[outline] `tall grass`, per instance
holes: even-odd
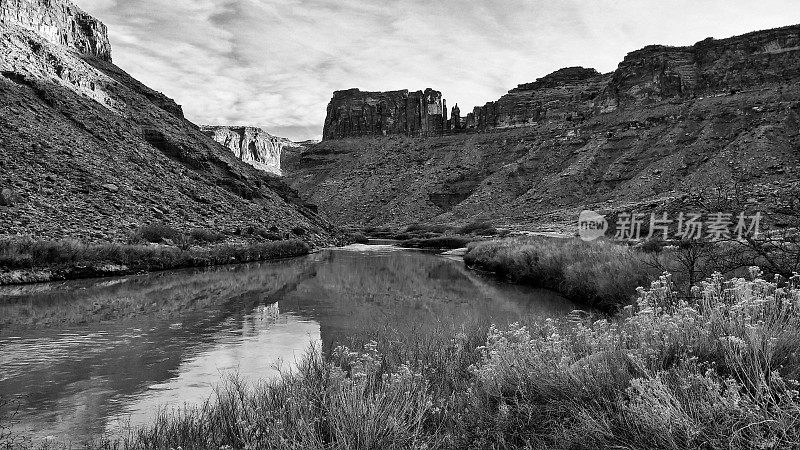
[[[318,350],[310,352],[295,371],[267,384],[247,385],[236,378],[222,385],[214,399],[199,407],[162,413],[153,425],[135,432],[127,441],[102,443],[99,447],[151,448],[446,449],[483,448],[580,449],[717,449],[798,448],[800,444],[800,399],[797,380],[800,370],[800,278],[767,282],[756,268],[749,278],[726,280],[718,274],[694,287],[691,300],[678,295],[668,274],[638,292],[638,300],[614,320],[535,320],[501,329],[476,323],[460,329],[440,330],[428,335],[393,331],[355,351],[340,346],[324,358]]]
[[[306,255],[311,250],[304,241],[292,240],[243,245],[220,245],[204,248],[183,249],[174,247],[141,245],[101,244],[88,244],[73,240],[53,241],[38,241],[30,239],[12,240],[0,241],[0,271],[39,269],[49,269],[67,276],[78,272],[92,274],[86,267],[94,267],[98,273],[104,271],[103,266],[111,265],[120,266],[107,270],[126,272],[151,271],[234,263],[239,263]]]
[[[576,239],[557,239],[542,237],[517,237],[507,239],[482,242],[471,244],[469,253],[465,257],[465,263],[470,266],[495,273],[514,281],[554,290],[569,298],[596,308],[611,310],[631,302],[637,287],[647,285],[649,280],[658,276],[659,271],[647,263],[647,256],[632,248],[604,241],[589,243]]]

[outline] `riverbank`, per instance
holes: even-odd
[[[613,313],[633,303],[639,286],[647,286],[665,272],[673,273],[675,283],[683,296],[688,296],[693,285],[719,271],[727,277],[744,276],[752,266],[763,267],[770,277],[779,276],[788,278],[800,270],[800,247],[795,239],[767,237],[760,240],[711,242],[707,241],[680,241],[668,242],[653,240],[631,245],[604,240],[588,242],[575,238],[554,238],[542,236],[517,236],[509,238],[489,240],[470,244],[468,253],[464,256],[465,264],[472,268],[493,273],[509,281],[553,290],[570,299],[589,307]]]
[[[71,240],[57,241],[37,241],[29,239],[0,241],[0,285],[37,283],[41,282],[127,275],[168,270],[279,259],[307,255],[312,249],[302,240],[281,240],[272,242],[238,243],[218,243],[182,248],[170,245],[144,244],[89,244]]]
[[[213,400],[198,407],[164,412],[152,425],[135,431],[123,441],[92,442],[87,448],[320,448],[343,449],[401,448],[459,449],[464,448],[643,448],[666,449],[795,448],[800,442],[800,402],[795,381],[800,373],[800,278],[771,283],[755,268],[748,277],[729,280],[717,275],[696,285],[691,298],[683,298],[667,275],[640,292],[635,303],[615,322],[575,317],[565,320],[531,320],[502,329],[478,321],[453,329],[437,327],[423,333],[386,329],[371,341],[340,347],[323,356],[317,349],[308,353],[294,373],[284,373],[278,381],[252,386],[233,378],[222,385]]]
[[[521,283],[552,290],[589,307],[611,312],[632,302],[638,287],[647,285],[661,273],[658,257],[633,248],[605,241],[588,243],[577,239],[563,239],[532,236],[521,236],[507,239],[473,243],[464,257],[465,264],[469,267],[489,272],[515,283]]]

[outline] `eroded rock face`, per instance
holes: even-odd
[[[111,62],[111,48],[108,37],[106,25],[83,11],[68,0],[0,0],[0,24],[13,24],[31,30],[52,43],[67,46],[83,54],[100,58],[105,61]]]
[[[246,239],[260,239],[245,231],[254,226],[275,230],[281,237],[298,236],[293,230],[305,229],[302,239],[314,245],[332,245],[334,228],[315,214],[313,205],[307,205],[282,181],[241,161],[183,117],[180,107],[173,100],[139,82],[109,61],[102,45],[88,48],[88,53],[79,52],[80,21],[75,20],[76,34],[52,40],[60,35],[54,18],[79,14],[61,0],[22,3],[0,0],[4,19],[0,26],[0,215],[0,239],[23,235],[45,240],[72,239],[93,242],[127,242],[130,233],[141,225],[156,222],[186,231],[200,228]],[[38,12],[41,17],[27,16],[29,22],[20,24],[16,14]],[[13,22],[5,19],[14,14]]]
[[[203,132],[233,152],[237,158],[258,169],[281,176],[281,157],[284,150],[288,148],[298,148],[303,146],[288,139],[274,136],[260,128],[252,127],[202,126]]]
[[[357,89],[353,89],[335,92],[328,106],[323,135],[324,140],[373,135],[385,135],[402,134],[412,136],[429,136],[441,134],[444,130],[446,121],[441,92],[429,88],[424,91],[411,92],[407,90],[384,92],[363,92]]]
[[[601,74],[594,69],[579,67],[570,67],[556,71],[531,83],[522,84],[495,102],[490,102],[483,106],[474,108],[473,112],[467,115],[466,128],[479,130],[516,127],[533,125],[546,120],[555,120],[580,121],[591,115],[594,108],[594,100],[603,90],[607,84],[609,77]]]
[[[614,73],[603,95],[597,102],[603,112],[616,108],[648,104],[672,98],[684,99],[702,96],[725,94],[745,90],[768,83],[783,82],[800,78],[800,25],[755,32],[726,39],[717,40],[709,38],[689,47],[671,47],[654,45],[629,53]]]
[[[764,212],[778,223],[793,224],[793,219],[782,214],[794,213],[800,177],[800,24],[721,40],[705,40],[688,47],[652,46],[630,53],[614,73],[600,74],[592,69],[575,67],[559,70],[532,83],[522,84],[496,101],[475,109],[464,123],[467,133],[452,124],[460,122],[461,110],[454,106],[445,136],[421,138],[401,136],[381,137],[372,132],[369,139],[329,140],[283,160],[287,178],[306,200],[319,205],[322,213],[338,222],[372,225],[404,225],[414,223],[446,223],[488,220],[509,224],[562,223],[571,234],[580,210],[656,212],[698,210],[718,204],[714,193],[727,188],[731,198],[747,199],[743,209]],[[346,111],[377,111],[382,99],[370,96]]]

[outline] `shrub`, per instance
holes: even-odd
[[[303,236],[307,234],[307,230],[301,227],[296,227],[292,228],[292,233],[297,236]]]
[[[475,234],[485,236],[497,235],[498,231],[491,222],[483,221],[479,221],[477,222],[473,222],[461,227],[458,231],[459,234],[469,235],[470,234]]]
[[[201,243],[215,243],[220,242],[225,240],[225,235],[221,233],[206,229],[198,228],[194,229],[190,232],[190,237],[194,240]]]
[[[407,248],[434,249],[453,249],[464,248],[470,243],[470,239],[458,236],[443,236],[441,237],[423,239],[415,238],[401,242],[400,246]]]
[[[369,239],[366,235],[362,233],[356,232],[357,233],[353,233],[349,234],[348,239],[349,242],[360,244],[368,244],[370,240]]]
[[[141,226],[138,230],[136,234],[146,241],[152,243],[162,243],[165,239],[174,240],[180,235],[179,231],[163,223],[155,223]]]
[[[445,225],[423,224],[413,224],[405,227],[405,233],[418,234],[432,233],[433,234],[443,234],[452,230],[453,228]]]
[[[697,286],[690,300],[677,295],[669,275],[662,276],[648,290],[640,289],[638,300],[622,320],[583,323],[571,326],[550,321],[536,327],[512,326],[507,330],[491,329],[481,361],[476,366],[476,375],[489,404],[502,404],[485,418],[507,447],[534,443],[533,448],[729,448],[790,447],[800,439],[800,426],[793,417],[800,413],[800,405],[795,380],[799,372],[800,291],[764,281],[757,269],[752,280],[738,279],[726,281],[718,274]]]
[[[658,238],[652,238],[654,239],[649,239],[640,245],[640,250],[646,253],[660,253],[666,244],[662,239]]]

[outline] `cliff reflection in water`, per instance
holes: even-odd
[[[367,338],[386,326],[406,333],[432,326],[454,326],[474,319],[506,324],[524,315],[563,316],[574,307],[555,294],[499,283],[468,272],[462,263],[427,254],[374,248],[369,251],[332,250],[292,260],[138,276],[119,279],[0,288],[0,397],[16,396],[21,408],[17,430],[29,432],[35,438],[83,439],[126,423],[141,424],[149,422],[159,406],[177,407],[206,400],[221,377],[235,373],[250,379],[274,377],[276,361],[292,364],[316,341],[322,341],[326,351],[332,344]]]

